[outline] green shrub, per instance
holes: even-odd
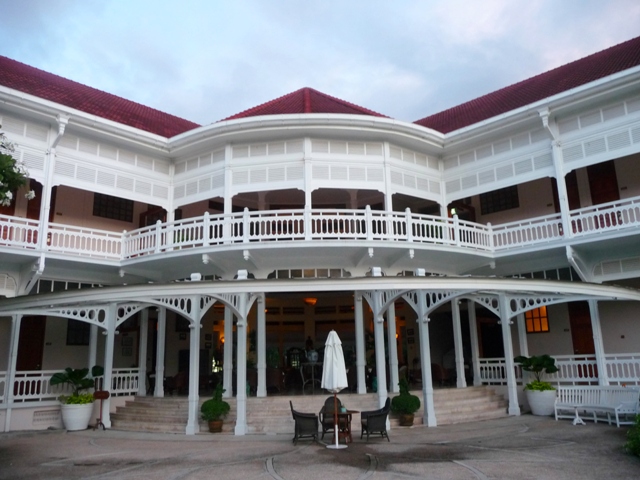
[[[218,384],[214,392],[213,398],[205,401],[201,407],[201,413],[203,420],[207,421],[218,420],[224,417],[229,412],[230,408],[230,404],[222,399],[222,393],[225,391],[220,383]]]
[[[640,457],[640,415],[638,415],[635,420],[635,424],[627,433],[627,441],[624,446],[626,451],[636,456]]]
[[[395,413],[408,415],[413,414],[420,408],[421,404],[419,397],[418,397],[409,393],[409,385],[406,379],[403,378],[399,383],[400,392],[398,396],[392,398],[391,403],[391,411]]]

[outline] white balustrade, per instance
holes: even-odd
[[[559,372],[553,374],[545,375],[545,380],[556,385],[583,385],[587,384],[598,385],[599,377],[595,356],[563,355],[554,355]],[[605,354],[605,362],[607,366],[607,375],[611,385],[640,385],[640,354]],[[481,380],[483,384],[506,384],[505,371],[505,363],[503,358],[484,358],[479,360],[480,364]],[[522,373],[517,370],[516,375],[519,384],[522,380]]]
[[[79,254],[84,256],[114,259],[121,259],[122,234],[114,232],[51,223],[49,226],[47,242],[47,250],[54,252]]]
[[[636,197],[631,199],[606,203],[574,210],[570,214],[573,236],[583,236],[589,234],[598,233],[636,226],[640,225],[640,199]]]
[[[563,235],[560,214],[554,214],[523,221],[511,222],[495,226],[492,229],[493,244],[496,251],[537,244],[562,239]]]
[[[54,223],[49,225],[45,250],[84,256],[119,260],[191,248],[203,248],[236,243],[318,240],[366,240],[454,246],[458,248],[497,252],[536,245],[564,239],[560,213],[493,226],[479,224],[458,219],[416,214],[408,210],[401,212],[374,211],[367,207],[363,210],[315,209],[279,210],[212,215],[206,214],[202,216],[162,223],[123,233],[84,228]],[[592,235],[623,228],[634,228],[640,225],[640,197],[571,211],[572,236]],[[0,244],[20,248],[37,248],[39,222],[0,214]]]
[[[27,248],[34,249],[37,245],[38,230],[40,223],[39,221],[4,215],[0,215],[0,245],[22,248]]]
[[[13,402],[15,403],[57,400],[60,395],[70,395],[72,391],[71,387],[66,384],[52,386],[49,381],[53,375],[62,370],[44,370],[40,371],[20,371],[16,372],[13,388]],[[111,396],[121,396],[136,395],[138,391],[139,368],[121,368],[113,369],[112,380]],[[0,403],[6,400],[6,388],[7,372],[0,372]],[[98,388],[103,388],[101,376],[96,379]]]

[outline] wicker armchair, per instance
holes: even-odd
[[[312,413],[304,413],[294,410],[291,400],[290,402],[290,407],[295,424],[294,437],[292,441],[294,445],[297,444],[297,440],[301,438],[312,438],[317,442],[319,419],[318,421],[318,416]]]
[[[375,433],[379,433],[384,438],[385,436],[389,442],[390,440],[386,428],[387,419],[390,409],[390,398],[387,398],[384,407],[378,410],[361,412],[361,440],[366,432],[368,442],[370,434]]]
[[[321,439],[323,439],[326,432],[334,432],[334,424],[335,420],[334,415],[334,397],[330,395],[325,401],[324,405],[321,409],[319,413],[319,417],[320,423],[322,427],[322,435]],[[338,413],[343,405],[338,397],[337,403]],[[342,422],[342,418],[340,421]]]

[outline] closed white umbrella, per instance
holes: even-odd
[[[325,345],[321,387],[326,389],[334,394],[334,422],[335,444],[326,446],[329,448],[346,448],[346,445],[340,445],[338,440],[339,436],[337,402],[336,394],[343,389],[348,387],[346,369],[341,342],[337,333],[331,329],[327,338]]]

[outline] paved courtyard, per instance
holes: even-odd
[[[193,436],[128,433],[108,430],[67,433],[62,431],[0,433],[0,479],[211,479],[282,479],[286,480],[343,479],[518,479],[640,479],[640,458],[628,455],[622,449],[627,429],[589,423],[585,426],[573,426],[571,422],[525,415],[496,420],[431,428],[422,427],[396,428],[390,432],[391,442],[378,438],[365,442],[356,437],[347,449],[333,450],[304,439],[294,447],[291,442],[292,435],[240,436],[206,434]]]

